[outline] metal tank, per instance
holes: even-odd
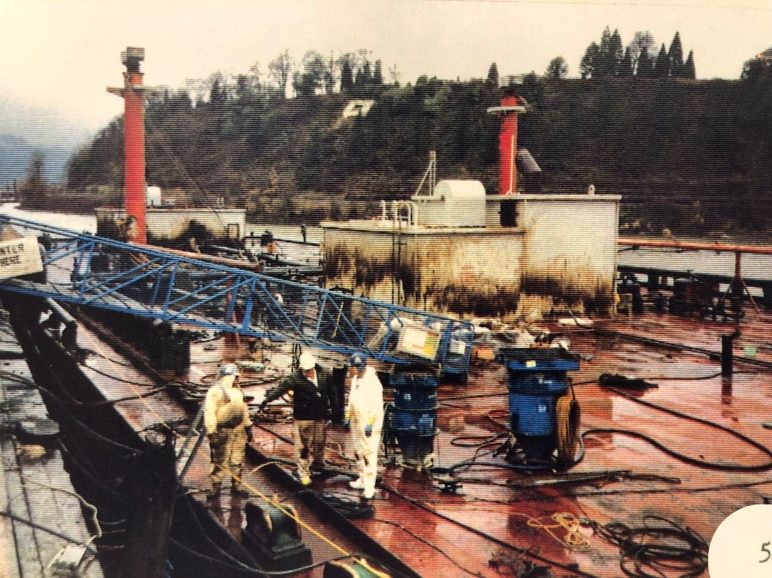
[[[483,184],[476,180],[442,180],[435,185],[432,195],[414,195],[411,200],[418,205],[420,224],[427,227],[485,227],[485,211],[486,193]]]

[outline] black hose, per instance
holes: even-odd
[[[749,466],[738,464],[726,464],[712,463],[689,457],[669,449],[649,436],[633,431],[614,428],[595,428],[584,432],[582,436],[592,433],[616,433],[633,436],[647,441],[662,451],[680,460],[690,464],[725,471],[743,471],[747,472],[758,471],[765,471],[772,468],[772,450],[758,442],[725,426],[671,409],[640,399],[616,388],[608,387],[609,390],[630,400],[648,407],[682,418],[697,422],[722,431],[729,434],[755,448],[768,457],[769,461],[763,464]]]
[[[565,570],[576,576],[581,576],[587,578],[599,578],[598,576],[583,571],[572,565],[565,564],[542,556],[528,548],[521,548],[516,546],[509,542],[497,538],[483,531],[459,521],[439,511],[432,508],[421,501],[410,497],[392,487],[382,483],[382,489],[400,497],[417,507],[456,525],[491,542],[508,549],[558,568]]]
[[[705,571],[708,561],[708,546],[704,539],[688,527],[683,529],[669,519],[649,515],[644,518],[644,526],[640,528],[631,528],[619,522],[614,522],[604,525],[590,521],[590,526],[602,537],[620,548],[621,552],[620,567],[626,576],[637,578],[660,578],[675,571],[681,571],[680,578],[687,578],[699,576]],[[649,525],[650,521],[662,522],[662,525]],[[652,574],[647,569],[657,572]]]
[[[82,546],[89,552],[95,555],[99,553],[91,546],[79,540],[70,537],[55,530],[28,520],[21,518],[10,512],[0,510],[0,515],[7,517],[13,520],[30,526],[34,528],[45,532],[72,543]]]
[[[418,541],[430,547],[438,552],[457,567],[471,576],[480,576],[480,574],[473,572],[462,565],[448,554],[445,550],[428,540],[418,535],[401,524],[396,522],[380,518],[373,518],[373,521],[390,525],[399,529],[408,534]]]
[[[110,379],[121,382],[136,386],[154,387],[157,386],[157,383],[138,382],[124,379],[112,374],[102,371],[89,365],[83,364],[87,368],[92,371]]]
[[[353,519],[372,518],[374,514],[374,507],[367,503],[347,496],[343,496],[325,492],[320,494],[319,498],[326,503],[339,514],[348,519]]]
[[[139,453],[138,449],[117,442],[101,434],[77,418],[67,407],[68,403],[63,400],[50,390],[28,379],[27,382],[33,385],[48,396],[67,414],[69,419],[76,425],[87,435],[110,446],[123,450],[130,454],[135,455]],[[0,369],[0,375],[10,379],[19,378],[11,373]],[[66,392],[66,388],[61,388],[62,384],[59,379],[54,377],[61,389]]]
[[[460,436],[451,439],[450,444],[459,447],[483,447],[493,442],[503,436],[509,435],[507,431],[489,436],[478,436],[476,435]],[[460,440],[483,440],[479,443],[474,443],[472,444],[464,443]]]

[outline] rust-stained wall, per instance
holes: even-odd
[[[618,196],[563,195],[525,195],[518,203],[517,217],[519,226],[526,230],[523,266],[524,274],[522,281],[524,290],[529,293],[541,295],[547,294],[590,310],[605,312],[613,303],[613,288],[616,266],[618,211]]]
[[[214,239],[221,239],[226,237],[226,228],[230,227],[234,232],[233,236],[240,238],[245,235],[246,213],[245,209],[158,209],[148,208],[146,215],[147,231],[149,242],[164,242],[180,240],[191,231],[191,226],[205,228]],[[96,208],[98,231],[109,231],[119,219],[125,218],[127,212],[122,208]]]
[[[404,231],[399,234],[362,223],[358,227],[355,223],[325,224],[325,275],[328,286],[336,285],[354,289],[356,294],[419,308],[459,314],[486,315],[504,315],[517,309],[521,272],[519,267],[522,242],[521,235],[494,233],[481,229],[475,231],[451,229]]]
[[[487,227],[473,228],[404,227],[398,232],[390,221],[353,221],[345,223],[325,223],[325,273],[328,286],[341,286],[354,290],[355,294],[414,307],[466,316],[499,316],[508,320],[538,310],[544,313],[567,304],[578,312],[608,313],[613,302],[619,197],[579,195],[516,195],[505,199],[516,203],[517,226],[508,228],[497,227],[499,198],[486,204]]]

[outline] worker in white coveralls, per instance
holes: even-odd
[[[360,354],[355,354],[350,357],[351,386],[345,415],[346,421],[350,425],[353,445],[359,477],[348,485],[354,489],[361,489],[363,498],[368,500],[374,497],[377,473],[378,453],[384,417],[383,402],[383,387],[374,369],[368,365],[365,357]]]
[[[247,494],[240,482],[245,454],[245,445],[252,440],[251,422],[243,393],[238,383],[239,371],[236,365],[228,363],[220,366],[218,378],[207,393],[204,404],[204,418],[205,432],[208,438],[211,452],[211,463],[210,480],[211,484],[210,497],[217,497],[220,493],[223,479],[229,472],[232,477],[232,493]]]

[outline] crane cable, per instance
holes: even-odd
[[[155,125],[149,115],[145,115],[145,119],[154,134],[156,134],[160,137],[157,142],[159,142],[163,151],[167,154],[185,179],[189,181],[208,209],[213,213],[224,229],[227,231],[227,227],[219,213],[210,203],[208,198],[201,187],[192,176],[177,156],[171,149],[170,145],[166,142],[167,136],[164,130]],[[149,100],[146,98],[146,102]]]
[[[147,409],[149,413],[158,418],[158,423],[174,434],[177,437],[179,437],[177,433],[148,401],[147,397],[143,395],[141,391],[137,388],[135,384],[126,380],[120,380],[128,384],[136,396]],[[111,364],[114,363],[112,359],[106,356],[106,355],[101,349],[99,342],[95,341],[94,345],[98,354],[108,360]],[[91,369],[89,366],[84,364],[84,367]],[[96,369],[97,373],[102,373],[97,370]]]

